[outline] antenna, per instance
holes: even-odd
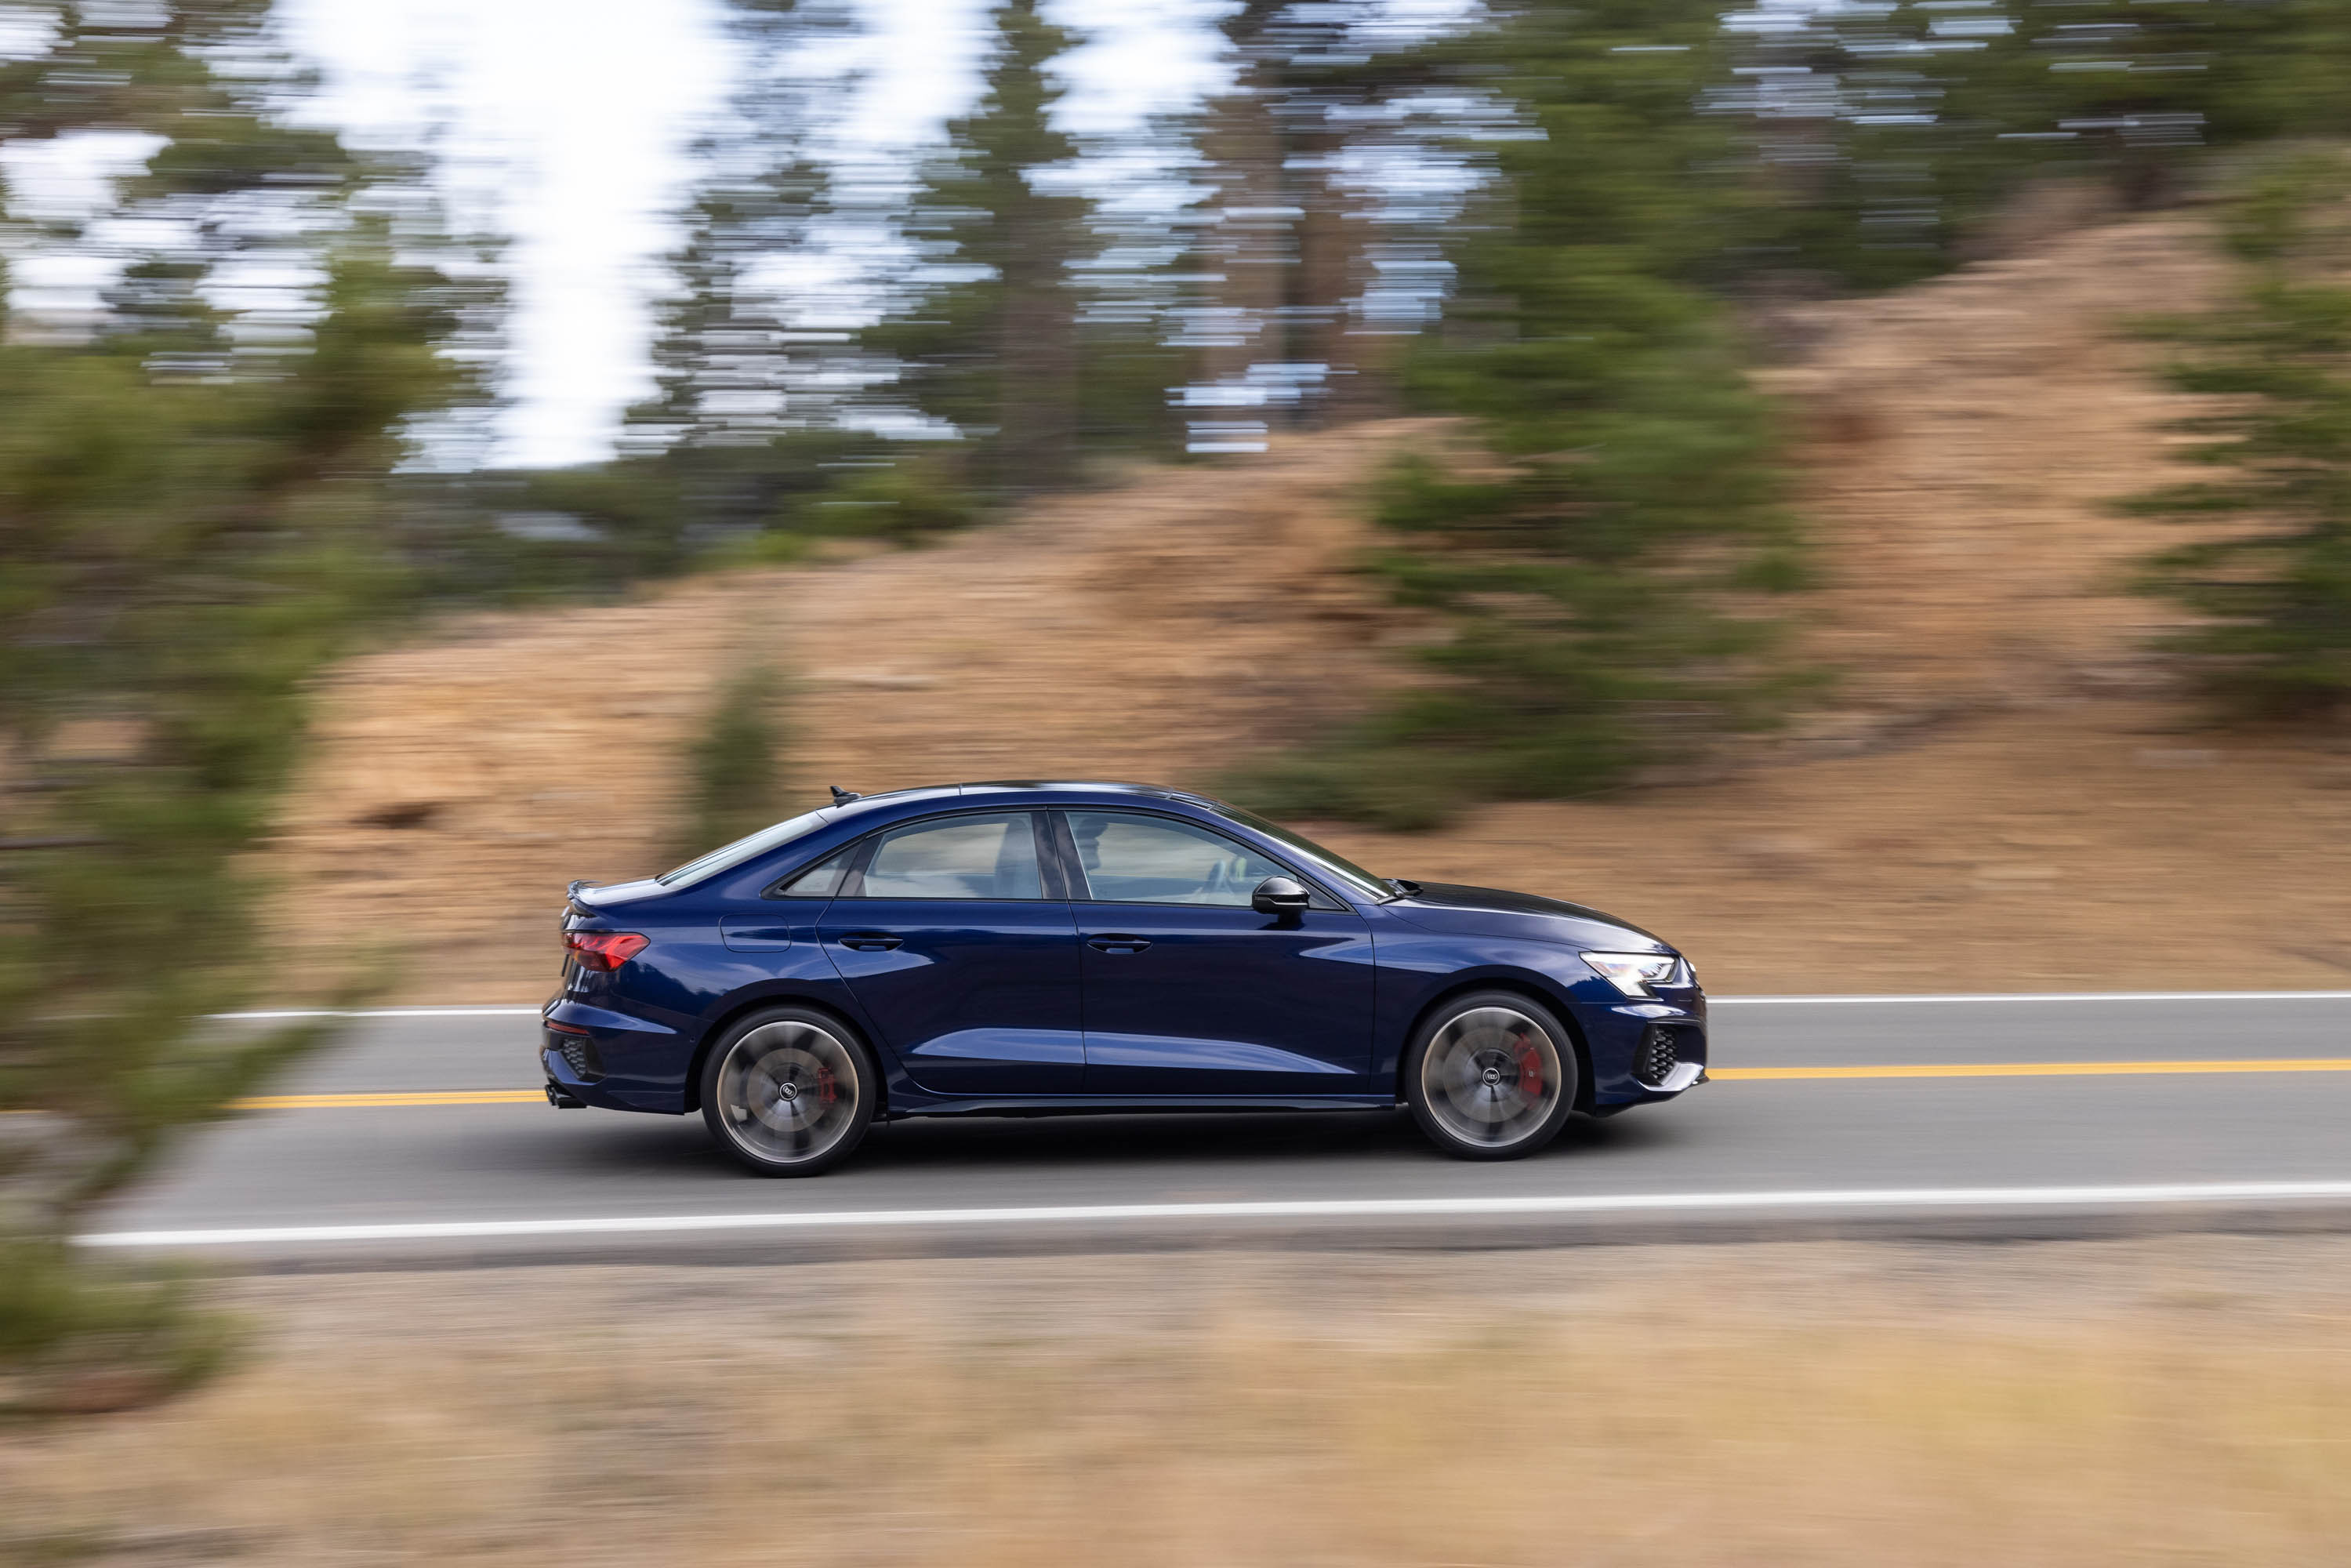
[[[844,789],[836,784],[830,787],[833,803],[839,805],[862,798],[858,792]]]

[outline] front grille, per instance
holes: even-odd
[[[1666,1026],[1651,1025],[1646,1031],[1636,1058],[1635,1072],[1640,1082],[1653,1088],[1664,1084],[1679,1063],[1679,1031]]]
[[[594,1042],[587,1037],[549,1030],[547,1034],[549,1044],[559,1051],[574,1076],[584,1083],[600,1081],[603,1073]]]

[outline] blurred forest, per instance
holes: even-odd
[[[342,654],[454,606],[616,596],[652,577],[873,544],[919,544],[1042,496],[1108,484],[1136,464],[1245,462],[1281,434],[1408,412],[1460,417],[1482,451],[1456,463],[1401,459],[1380,486],[1369,582],[1451,628],[1400,656],[1426,666],[1381,709],[1232,780],[1270,810],[1418,827],[1469,800],[1588,794],[1780,718],[1837,673],[1804,667],[1784,633],[1818,568],[1784,476],[1792,423],[1752,378],[1777,308],[1911,284],[1997,252],[2015,214],[2065,202],[2104,213],[2233,202],[2244,296],[2213,319],[2174,323],[2183,386],[2240,398],[2199,452],[2220,476],[2136,502],[2149,516],[2248,518],[2262,529],[2182,546],[2151,523],[2145,584],[2205,618],[2174,650],[2229,711],[2331,719],[2351,695],[2351,388],[2336,219],[2351,55],[2348,0],[1864,0],[1731,11],[1675,0],[1496,5],[1436,26],[1376,0],[1241,0],[1220,17],[1230,84],[1209,100],[1114,139],[1080,137],[1054,116],[1083,5],[998,5],[979,98],[913,163],[839,143],[829,130],[852,90],[824,46],[862,25],[854,5],[739,0],[729,15],[740,89],[704,131],[653,354],[658,382],[609,462],[561,470],[506,470],[489,458],[506,291],[497,235],[458,231],[429,152],[349,147],[308,112],[319,84],[285,49],[267,0],[97,0],[11,6],[0,29],[0,172],[8,287],[0,417],[0,1355],[49,1354],[77,1324],[113,1322],[168,1376],[196,1370],[210,1341],[166,1311],[65,1270],[59,1238],[178,1125],[211,1113],[306,1040],[204,1026],[261,986],[249,858],[303,737],[305,682]],[[726,747],[773,748],[742,699],[722,715],[698,810],[715,824],[767,809],[725,793]]]

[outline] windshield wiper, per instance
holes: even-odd
[[[1395,891],[1395,897],[1417,895],[1422,891],[1422,883],[1406,879],[1384,878],[1385,883]]]

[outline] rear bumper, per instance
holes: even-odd
[[[606,1095],[600,1082],[588,1081],[574,1069],[563,1050],[554,1046],[543,1046],[539,1053],[546,1091],[551,1105],[566,1109],[565,1100],[575,1105],[609,1109],[630,1109],[633,1107],[616,1103]]]
[[[667,1027],[644,1019],[559,998],[544,1009],[538,1057],[547,1083],[554,1092],[595,1108],[675,1114],[685,1110],[685,1075],[692,1055],[692,1041]]]

